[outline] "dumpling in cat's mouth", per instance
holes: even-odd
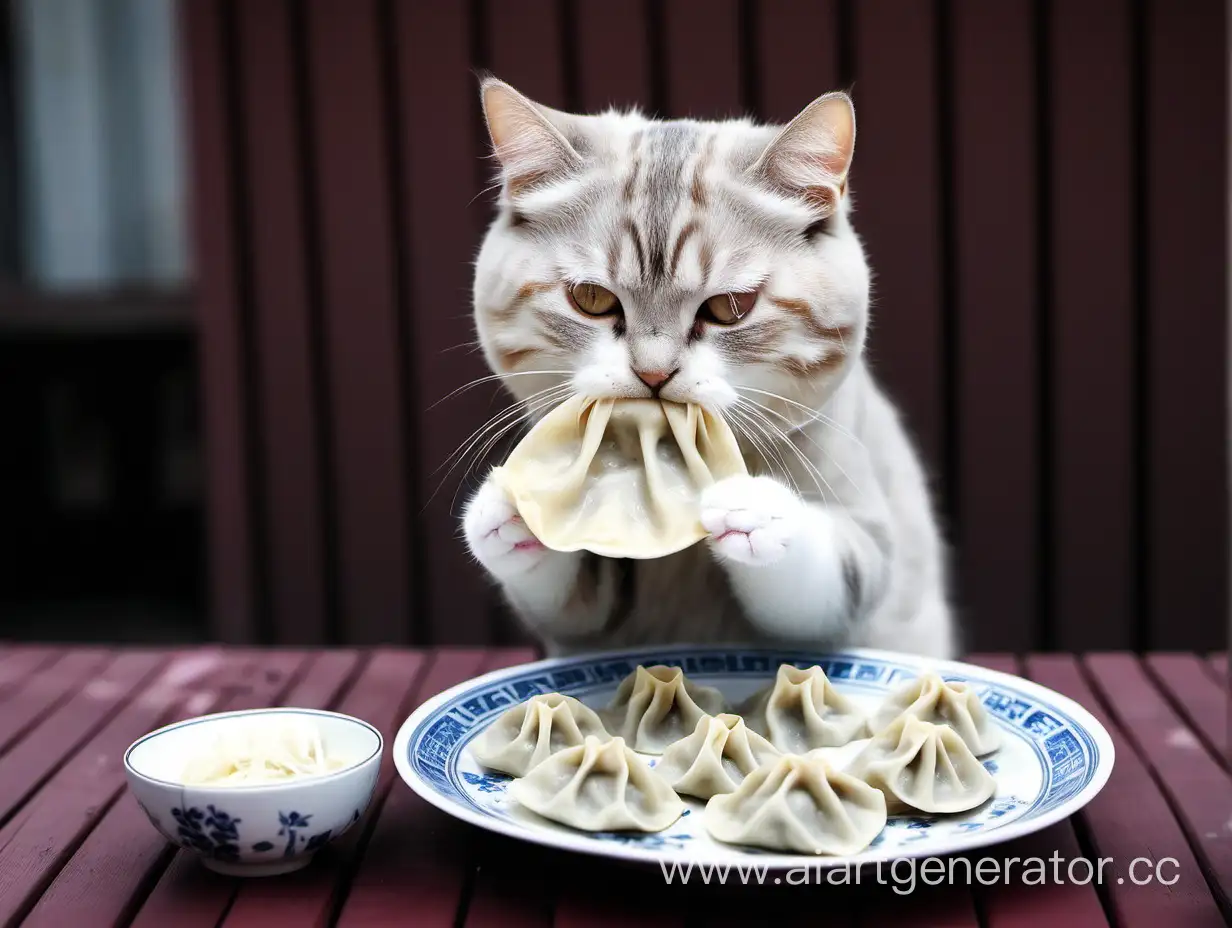
[[[652,399],[593,399],[578,396],[567,400],[537,423],[502,466],[493,470],[493,478],[510,494],[528,528],[546,547],[561,551],[587,550],[606,557],[651,558],[666,556],[702,540],[707,534],[700,521],[698,497],[703,489],[727,477],[748,474],[734,434],[723,418],[696,405],[684,405]]]

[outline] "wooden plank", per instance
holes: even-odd
[[[754,7],[759,70],[756,76],[759,90],[756,108],[760,118],[773,123],[787,123],[816,96],[839,88],[839,57],[838,0],[824,0],[803,4],[787,0],[763,0]],[[863,134],[863,119],[861,115],[859,131]]]
[[[978,890],[985,925],[989,928],[1009,928],[1034,925],[1044,921],[1055,927],[1101,925],[1107,923],[1095,884],[1065,881],[1057,885],[1049,884],[1047,893],[1039,891],[1039,885],[1026,884],[1021,868],[1008,879]],[[1069,866],[1069,862],[1086,857],[1080,845],[1072,822],[1067,820],[1036,834],[1007,844],[998,855],[1002,860],[1014,857],[1024,860],[1036,858],[1050,861],[1055,853]],[[975,654],[967,659],[972,663],[1008,674],[1022,675],[1022,662],[1011,654]]]
[[[1051,431],[1051,512],[1047,542],[1052,551],[1054,576],[1048,612],[1057,647],[1074,651],[1130,647],[1134,644],[1135,588],[1134,377],[1135,229],[1142,198],[1134,191],[1133,164],[1137,155],[1132,137],[1131,8],[1120,0],[1080,0],[1051,5],[1049,19],[1049,236],[1052,276],[1049,311],[1051,342],[1038,348],[1048,353],[1053,379],[1047,416]]]
[[[336,924],[341,928],[374,924],[399,917],[407,898],[415,898],[417,925],[453,925],[463,902],[470,867],[467,846],[472,830],[429,805],[401,782],[393,783],[388,799],[380,811]],[[489,652],[475,650],[438,651],[435,660],[416,697],[417,703],[482,671]]]
[[[439,402],[456,388],[488,373],[480,354],[462,350],[475,336],[467,298],[471,284],[471,262],[483,209],[471,206],[476,193],[478,93],[469,65],[470,5],[401,3],[394,6],[399,98],[401,209],[406,232],[401,260],[407,270],[410,292],[410,351],[413,359],[418,472],[414,511],[423,537],[443,542],[420,546],[425,608],[420,637],[434,642],[478,644],[489,640],[489,586],[463,544],[457,542],[462,467],[447,479],[442,465],[489,414],[487,390],[469,390]]]
[[[485,834],[476,838],[474,883],[466,910],[465,928],[546,928],[552,925],[557,891],[544,892],[543,883],[535,881],[531,874],[555,871],[563,875],[569,871],[565,855],[551,854],[499,836]],[[558,888],[561,881],[555,880],[553,889]]]
[[[663,18],[666,83],[666,116],[672,118],[720,119],[742,115],[743,64],[741,51],[738,0],[670,0],[664,5]],[[698,31],[703,22],[704,30]]]
[[[179,708],[194,712],[209,711],[231,676],[224,657],[217,650],[178,654],[141,697],[131,702],[78,751],[74,762],[61,768],[0,833],[0,926],[20,919],[124,788],[123,753],[139,736],[160,726]]]
[[[901,4],[890,0],[871,0],[852,6],[858,78],[853,90],[858,129],[851,184],[854,203],[853,224],[864,240],[867,258],[874,273],[872,328],[866,354],[874,374],[893,397],[935,483],[940,483],[947,469],[944,378],[950,355],[943,324],[942,183],[938,113],[937,55],[932,37],[937,25],[932,3]]]
[[[245,224],[251,256],[251,312],[257,361],[257,405],[263,472],[260,476],[268,555],[270,612],[277,643],[315,646],[328,640],[328,627],[320,451],[323,443],[316,418],[322,406],[313,374],[316,364],[305,235],[307,216],[302,196],[305,167],[298,107],[290,5],[272,0],[235,4],[243,151],[247,182]]]
[[[356,675],[361,672],[368,658],[355,651],[343,650],[330,650],[316,654],[309,667],[291,690],[273,704],[288,707],[310,707],[333,708],[351,686]]]
[[[1067,655],[1032,655],[1026,663],[1030,678],[1079,702],[1107,728],[1113,742],[1116,759],[1109,783],[1079,814],[1093,850],[1100,858],[1112,858],[1123,882],[1107,881],[1104,887],[1115,924],[1123,928],[1154,928],[1158,926],[1213,926],[1222,924],[1222,918],[1187,840],[1138,751],[1126,737],[1125,728],[1109,717],[1084,677],[1075,659]],[[1140,884],[1129,878],[1128,867],[1139,857],[1156,864],[1168,857],[1178,862],[1175,868],[1165,865],[1162,873],[1166,878],[1179,877],[1176,883],[1167,887],[1155,880]],[[1141,863],[1136,875],[1143,876]]]
[[[407,422],[402,375],[402,333],[398,317],[387,116],[382,69],[382,28],[376,0],[338,4],[319,0],[306,4],[310,92],[313,112],[312,127],[324,323],[330,393],[330,415],[340,609],[347,641],[358,644],[402,642],[409,638],[412,564],[408,520]]]
[[[1000,846],[995,853],[1002,862],[1016,857],[1020,862],[1037,860],[1044,861],[1046,870],[1051,870],[1053,860],[1058,860],[1062,879],[1055,883],[1048,872],[1046,889],[1039,883],[1039,872],[1033,872],[1028,882],[1024,865],[1009,871],[1010,877],[978,890],[985,928],[1026,928],[1046,924],[1053,928],[1086,928],[1108,924],[1095,882],[1079,882],[1087,873],[1096,874],[1100,864],[1085,854],[1078,841],[1072,824],[1066,820],[1034,834]],[[1073,881],[1065,877],[1070,873],[1076,874]]]
[[[395,776],[390,750],[398,728],[405,719],[408,702],[419,690],[431,659],[420,653],[404,651],[380,651],[375,654],[338,709],[343,712],[366,720],[381,731],[386,744],[380,775],[372,803],[361,822],[340,839],[324,848],[309,867],[274,881],[243,882],[225,918],[225,926],[266,925],[272,923],[319,925],[328,924],[359,857],[363,852],[386,795]],[[215,913],[221,925],[222,910]]]
[[[236,218],[232,196],[235,180],[229,152],[232,146],[232,115],[226,102],[226,53],[220,20],[222,5],[214,0],[192,0],[183,5],[181,35],[186,63],[193,216],[199,328],[198,341],[204,409],[204,435],[208,512],[207,524],[212,628],[221,640],[235,643],[254,641],[257,636],[257,603],[253,515],[248,504],[251,495],[247,420],[250,400],[245,394],[246,374],[238,292],[238,273],[233,246]]]
[[[1145,213],[1140,219],[1147,244],[1147,433],[1143,440],[1147,455],[1149,618],[1150,640],[1137,646],[1155,649],[1204,649],[1225,646],[1228,613],[1228,463],[1226,442],[1227,350],[1227,113],[1227,13],[1223,0],[1196,0],[1183,4],[1151,0],[1146,5],[1146,167]]]
[[[1232,764],[1228,742],[1229,701],[1227,692],[1203,669],[1201,658],[1191,654],[1151,654],[1146,656],[1145,663],[1148,672],[1186,722],[1204,741],[1216,759],[1227,768]]]
[[[598,112],[613,106],[622,109],[637,106],[647,112],[653,109],[648,5],[638,0],[575,0],[577,81],[581,108],[586,112]],[[612,49],[619,49],[619,67],[612,67]]]
[[[0,702],[18,690],[20,684],[52,661],[60,657],[61,651],[48,647],[22,647],[18,648],[7,648],[0,662]]]
[[[1217,654],[1209,657],[1208,662],[1208,666],[1213,672],[1217,680],[1226,687],[1229,683],[1229,667],[1227,654]]]
[[[0,714],[0,751],[6,750],[35,724],[72,696],[98,669],[111,660],[109,653],[102,649],[91,648],[67,650],[60,659],[27,679],[8,702],[4,712]]]
[[[1191,842],[1219,904],[1226,914],[1232,914],[1232,778],[1205,750],[1197,736],[1173,710],[1152,683],[1135,657],[1127,654],[1099,654],[1086,657],[1085,663],[1106,705],[1161,784]]]
[[[935,886],[917,885],[913,892],[905,892],[905,886],[901,885],[896,893],[892,870],[887,870],[885,878],[890,885],[882,893],[866,892],[863,902],[863,918],[857,923],[862,925],[884,924],[902,928],[979,928],[981,923],[977,915],[975,899],[969,889],[941,884]]]
[[[1035,97],[1032,40],[1032,5],[1026,0],[985,3],[978,0],[956,0],[952,5],[954,148],[954,205],[959,439],[957,501],[961,522],[959,601],[969,615],[973,648],[1024,651],[1035,642],[1038,612],[1038,428],[1036,301],[1038,288],[1035,138],[1033,128]]]
[[[166,653],[134,651],[122,653],[92,679],[88,679],[79,691],[9,750],[0,755],[0,821],[6,820],[42,782],[65,762],[72,763],[72,753],[133,696],[167,661]]]
[[[159,926],[173,922],[178,926],[203,925],[215,926],[229,905],[240,882],[239,878],[227,878],[207,870],[194,852],[178,849],[136,913],[132,925]],[[283,693],[296,684],[302,671],[309,669],[311,658],[305,652],[262,652],[253,656],[241,678],[243,685],[221,703],[216,711],[227,711],[270,706],[278,703]],[[147,828],[147,847],[167,844],[159,834]],[[141,852],[141,846],[132,849]]]
[[[339,928],[379,923],[401,911],[408,894],[416,899],[416,924],[452,926],[461,908],[471,867],[467,844],[472,841],[472,830],[431,806],[403,784],[395,783],[355,876],[338,921]],[[440,652],[416,699],[421,701],[481,672],[532,659],[528,651]]]
[[[178,850],[152,833],[147,818],[130,794],[125,793],[103,818],[44,893],[23,924],[52,927],[63,925],[126,925],[143,901],[150,882],[165,870]],[[272,687],[282,686],[285,692],[271,701],[278,704],[311,707],[331,707],[343,692],[361,658],[353,652],[326,652],[316,656],[297,681],[288,673],[278,672]]]

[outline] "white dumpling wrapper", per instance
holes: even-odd
[[[589,399],[574,396],[539,421],[491,476],[510,496],[527,527],[547,548],[560,551],[586,550],[605,557],[649,559],[665,556],[693,545],[708,535],[701,523],[699,497],[703,489],[724,478],[748,473],[734,433],[722,418],[694,404],[685,405],[649,399]]]
[[[508,792],[517,802],[544,818],[584,831],[661,831],[677,820],[684,811],[684,804],[677,794],[660,778],[619,737],[606,741],[589,736],[581,745],[558,752],[532,769],[525,777],[511,782]]]
[[[820,755],[786,755],[753,771],[734,792],[716,795],[708,801],[704,816],[707,829],[715,839],[731,844],[749,845],[772,850],[822,855],[852,855],[866,848],[882,831],[888,819],[884,794],[858,779],[835,769]]]
[[[503,713],[473,742],[472,752],[476,759],[487,768],[520,777],[548,757],[562,749],[582,744],[587,736],[595,736],[605,741],[611,738],[596,712],[572,697],[556,693],[535,695]]]
[[[973,688],[961,681],[945,681],[936,673],[928,672],[894,690],[873,713],[869,723],[874,736],[902,715],[911,713],[921,720],[953,728],[976,756],[982,756],[997,750],[1001,744],[1001,734]]]
[[[667,747],[654,770],[668,782],[677,793],[707,800],[716,794],[733,792],[748,774],[763,764],[778,757],[780,752],[766,739],[749,729],[740,716],[728,714],[702,718],[691,735]]]
[[[840,747],[865,734],[867,715],[858,704],[839,693],[819,666],[802,669],[784,663],[779,668],[774,683],[750,697],[740,711],[750,728],[768,738],[777,749],[785,753],[802,753],[824,747]]]
[[[996,789],[996,781],[959,735],[951,728],[922,721],[910,713],[899,717],[870,741],[844,771],[862,780],[885,794],[890,814],[911,810],[940,814],[949,814],[967,811],[980,805],[992,797]]]
[[[636,752],[660,755],[667,746],[685,737],[694,731],[701,718],[723,712],[728,707],[721,691],[690,682],[680,668],[658,665],[647,667],[639,666],[622,681],[613,700],[602,716],[608,728],[629,743]]]

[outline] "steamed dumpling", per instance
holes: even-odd
[[[555,693],[534,696],[503,713],[473,742],[472,751],[477,760],[486,767],[518,777],[524,776],[530,769],[559,750],[582,744],[586,736],[595,736],[605,741],[611,738],[598,715],[575,698]]]
[[[722,714],[702,718],[691,735],[669,746],[654,771],[666,779],[677,793],[707,799],[717,794],[733,792],[747,775],[763,763],[778,757],[779,753],[766,739],[747,728],[742,718],[735,715]]]
[[[866,848],[887,824],[887,809],[884,794],[858,779],[833,768],[820,755],[786,755],[753,771],[733,793],[714,795],[705,808],[705,825],[712,836],[720,841],[782,851],[826,855],[854,854]]]
[[[667,746],[693,732],[702,717],[722,712],[727,707],[724,698],[718,690],[696,684],[688,680],[679,668],[659,665],[648,667],[640,666],[623,680],[609,708],[602,715],[609,729],[625,739],[636,752],[660,755]]]
[[[929,672],[895,690],[872,715],[870,727],[875,736],[901,715],[911,713],[921,720],[952,727],[977,757],[996,751],[1001,745],[1001,735],[975,692],[968,684],[958,681],[945,681],[938,674]]]
[[[748,473],[735,436],[722,418],[696,405],[684,405],[651,399],[589,399],[578,396],[565,401],[541,419],[491,476],[509,493],[528,528],[548,548],[563,551],[587,550],[602,556],[624,558],[658,558],[686,548],[707,536],[700,520],[699,493],[718,480]]]
[[[817,748],[842,746],[864,735],[866,716],[856,703],[840,694],[818,666],[802,669],[784,663],[779,667],[774,684],[751,696],[741,712],[750,728],[766,736],[775,747],[784,753],[803,753]]]
[[[953,729],[922,721],[910,713],[901,716],[882,731],[854,758],[845,771],[884,793],[891,813],[913,809],[929,813],[957,813],[975,808],[991,797],[996,789],[996,781]]]
[[[516,801],[544,818],[584,831],[614,831],[629,830],[655,832],[667,828],[682,815],[684,804],[672,789],[660,778],[619,737],[606,741],[589,736],[581,745],[558,752],[531,770],[526,777],[512,782],[508,792]]]

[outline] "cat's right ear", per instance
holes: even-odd
[[[817,98],[783,129],[749,170],[790,194],[801,197],[823,212],[831,212],[846,193],[848,176],[853,158],[856,131],[854,109],[850,98],[846,93],[836,92]]]
[[[495,155],[501,166],[503,178],[512,196],[535,187],[542,183],[568,174],[581,164],[581,158],[547,114],[554,112],[533,102],[505,83],[489,75],[481,80],[481,96],[485,120]]]

